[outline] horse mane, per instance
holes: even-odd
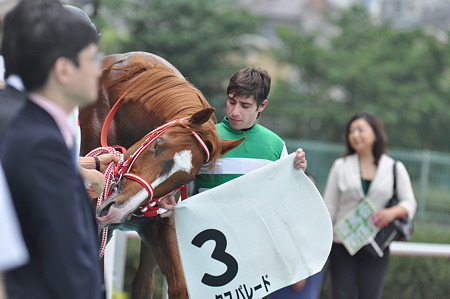
[[[142,103],[147,110],[163,117],[165,122],[175,119],[190,116],[202,109],[211,107],[199,89],[185,79],[177,76],[167,67],[161,64],[154,65],[141,59],[129,62],[126,66],[116,65],[108,67],[113,70],[118,70],[119,75],[105,85],[108,88],[114,85],[118,90],[120,95],[124,97],[124,103],[131,101],[138,101]],[[214,114],[212,118],[202,125],[188,125],[201,136],[210,149],[210,167],[213,167],[220,154],[221,149],[218,135],[214,124],[216,120]]]

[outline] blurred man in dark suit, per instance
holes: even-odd
[[[7,69],[20,77],[27,91],[25,105],[11,121],[4,132],[0,144],[0,155],[25,242],[31,258],[24,266],[6,272],[5,281],[8,298],[60,298],[93,299],[102,298],[102,274],[98,257],[95,218],[77,166],[73,159],[74,136],[66,117],[75,107],[91,104],[96,99],[98,79],[100,71],[97,61],[97,32],[88,24],[72,14],[57,0],[22,0],[4,19],[3,52]]]

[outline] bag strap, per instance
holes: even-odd
[[[398,161],[394,160],[393,171],[393,196],[396,196],[397,192],[396,181],[396,166],[397,162]]]
[[[398,161],[394,160],[393,171],[393,194],[386,205],[386,207],[391,207],[396,205],[400,202],[399,201],[397,197],[397,193],[396,178],[396,166],[397,162]]]

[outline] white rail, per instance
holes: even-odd
[[[450,258],[450,244],[423,243],[407,242],[392,242],[391,246],[390,244],[391,255],[402,256],[427,257],[444,258]]]

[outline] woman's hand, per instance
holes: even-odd
[[[392,207],[383,209],[375,213],[371,216],[373,223],[378,227],[382,227],[386,226],[395,219],[398,218],[402,218],[407,216],[407,212],[405,208],[401,206],[397,205]]]

